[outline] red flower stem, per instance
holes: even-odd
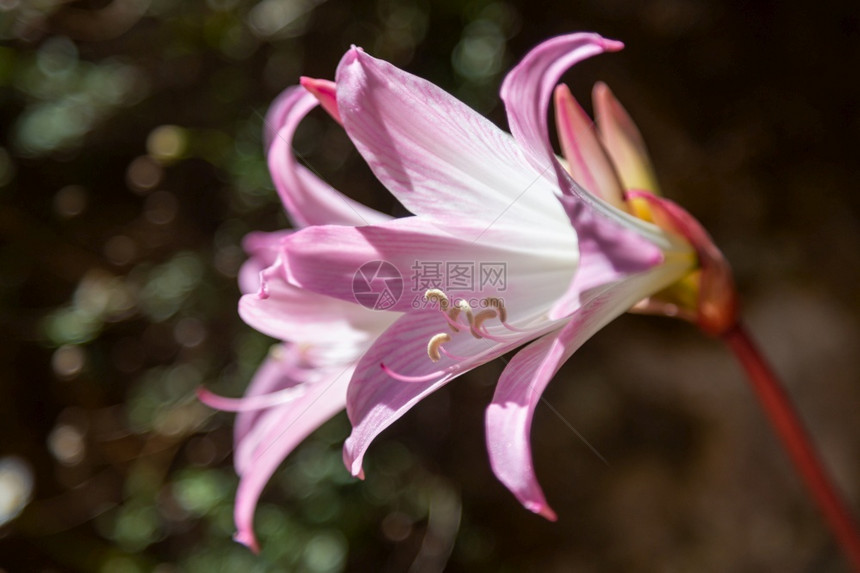
[[[722,336],[746,371],[753,388],[778,436],[836,538],[856,571],[860,573],[860,534],[856,523],[828,476],[803,425],[786,392],[743,326],[737,324],[726,332]]]

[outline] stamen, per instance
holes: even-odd
[[[485,309],[476,314],[474,318],[474,329],[481,329],[484,321],[493,318],[497,316],[497,311],[490,309]]]
[[[439,349],[440,352],[452,360],[457,361],[463,361],[468,359],[468,357],[461,356],[451,353],[444,348],[444,346],[440,346]]]
[[[269,348],[268,356],[274,360],[281,361],[285,359],[287,350],[284,344],[274,344]]]
[[[507,339],[502,337],[497,336],[490,334],[485,328],[479,331],[480,337],[497,342],[504,343],[510,342],[510,338]]]
[[[201,402],[213,408],[224,411],[237,412],[245,412],[271,408],[292,402],[306,394],[307,390],[307,384],[299,384],[294,386],[266,394],[240,398],[228,398],[213,393],[207,389],[201,387],[196,390],[197,395]]]
[[[506,338],[494,335],[489,332],[485,323],[489,320],[498,317],[502,325],[508,330],[518,332],[527,332],[513,327],[506,322],[507,315],[502,299],[493,297],[485,300],[489,308],[482,310],[476,314],[468,302],[462,298],[452,306],[446,294],[438,289],[428,289],[424,296],[425,301],[439,302],[447,323],[454,333],[458,333],[461,327],[466,326],[459,318],[461,313],[465,314],[465,320],[473,337],[477,339],[486,339],[501,343],[510,343],[510,337]],[[457,356],[447,351],[443,346],[452,340],[451,334],[442,332],[431,337],[427,345],[427,353],[432,362],[438,362],[443,355],[457,362],[466,361],[467,357]],[[381,364],[382,369],[390,376],[398,380],[409,382],[424,382],[430,380],[439,375],[441,371],[427,376],[414,377],[400,374],[393,371],[384,364]]]
[[[492,335],[483,324],[486,320],[496,316],[496,311],[491,309],[485,309],[474,316],[474,323],[472,327],[472,334],[477,337],[484,338],[498,342],[509,342],[503,338]]]
[[[424,301],[432,303],[438,303],[442,311],[446,311],[450,307],[450,302],[446,294],[441,289],[428,289],[424,295]]]
[[[471,325],[472,319],[472,309],[468,302],[464,299],[461,299],[457,305],[460,310],[466,313]]]
[[[457,317],[459,313],[459,308],[455,307],[451,307],[450,301],[446,294],[441,289],[428,289],[424,295],[424,301],[439,304],[439,308],[454,333],[459,333],[461,325],[457,322]]]
[[[465,357],[456,355],[446,350],[443,345],[451,340],[451,336],[446,333],[439,333],[431,338],[428,344],[428,355],[433,362],[437,362],[441,359],[441,355],[444,355],[454,361],[462,361],[468,359]]]
[[[445,315],[446,319],[449,325],[455,334],[460,331],[458,317],[459,317],[460,309],[459,307],[452,307]]]
[[[479,339],[483,338],[475,329],[474,315],[471,307],[468,302],[464,300],[459,300],[458,305],[459,309],[465,314],[471,333],[475,338]]]
[[[500,321],[503,323],[507,321],[507,314],[504,305],[503,301],[499,298],[492,297],[485,299],[488,308],[497,309]]]
[[[494,297],[486,298],[487,306],[495,309],[498,311],[499,321],[505,328],[513,332],[527,332],[527,330],[514,327],[507,322],[507,313],[502,299]]]
[[[445,374],[445,370],[439,370],[423,376],[409,376],[400,374],[392,370],[382,362],[380,366],[385,373],[396,380],[403,382],[414,383],[418,383],[427,382],[441,378]]]
[[[428,343],[428,347],[427,351],[428,355],[433,362],[438,362],[441,358],[440,351],[443,344],[451,340],[451,336],[446,333],[440,333],[433,336]]]

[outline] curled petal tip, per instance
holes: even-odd
[[[348,438],[344,444],[343,453],[343,460],[346,467],[353,477],[363,480],[366,478],[362,467],[362,461],[361,457],[356,458],[354,455],[351,438]]]
[[[623,135],[638,144],[644,144],[640,133],[634,122],[608,85],[598,80],[592,88],[592,97],[597,115],[606,115],[608,119],[618,124],[617,129],[624,129]],[[599,123],[604,118],[597,118]]]
[[[306,89],[315,95],[319,92],[334,92],[336,86],[333,81],[305,76],[300,76],[300,84]]]
[[[611,39],[603,38],[602,45],[603,49],[608,52],[619,51],[624,48],[624,43],[620,41]]]
[[[235,533],[233,537],[233,540],[245,546],[255,554],[259,555],[260,551],[260,546],[253,532],[240,530]]]
[[[343,124],[338,110],[336,96],[336,84],[328,80],[318,79],[302,76],[299,83],[308,91],[317,98],[324,110],[334,119],[339,123]]]
[[[209,405],[208,401],[213,395],[209,390],[202,386],[195,388],[195,393],[197,397],[200,401],[208,406]]]
[[[360,47],[352,44],[349,49],[346,53],[343,58],[344,61],[348,61],[350,62],[355,60],[366,52]]]
[[[592,88],[592,97],[594,101],[600,98],[606,99],[607,93],[611,96],[611,91],[606,83],[602,81],[596,81]]]
[[[550,521],[554,522],[557,521],[557,515],[549,506],[544,503],[531,502],[527,502],[525,505],[526,508]]]

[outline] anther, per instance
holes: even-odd
[[[492,297],[486,299],[487,306],[494,309],[498,312],[499,322],[507,329],[513,332],[526,332],[526,330],[514,327],[507,322],[507,314],[504,302],[501,298]]]
[[[469,326],[471,334],[478,340],[484,337],[476,331],[475,326],[474,315],[471,307],[468,302],[464,300],[459,300],[458,305],[459,309],[465,314],[467,322]]]
[[[450,327],[454,333],[459,333],[460,329],[457,325],[459,324],[458,319],[460,311],[459,307],[456,306],[449,309],[449,311],[445,315]]]
[[[497,316],[496,310],[490,309],[486,309],[481,311],[474,316],[474,329],[478,330],[482,329],[484,321],[493,318]]]
[[[467,320],[470,325],[473,324],[473,316],[472,309],[468,302],[462,299],[456,304],[459,310],[465,313]]]
[[[450,302],[446,294],[441,289],[428,289],[423,296],[425,302],[438,303],[441,310],[445,311],[450,307]]]
[[[286,348],[284,344],[274,344],[269,348],[268,356],[274,360],[281,361],[285,359],[286,355]]]
[[[500,321],[503,323],[507,321],[507,314],[503,302],[500,298],[492,297],[486,299],[487,305],[489,308],[493,308],[497,310]]]
[[[433,362],[438,362],[441,358],[440,352],[442,344],[449,342],[451,340],[451,336],[446,333],[440,333],[433,336],[428,343],[427,351],[428,355]]]

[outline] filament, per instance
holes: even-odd
[[[380,366],[385,373],[396,380],[403,382],[414,383],[419,383],[437,380],[445,374],[445,370],[438,370],[429,374],[421,376],[410,376],[397,373],[383,363],[380,363]]]

